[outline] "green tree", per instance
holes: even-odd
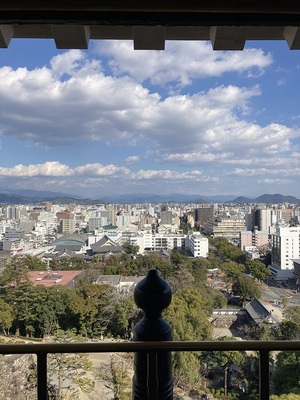
[[[208,319],[211,309],[212,300],[208,301],[209,294],[201,293],[196,289],[181,289],[176,292],[170,305],[164,312],[164,317],[171,324],[174,340],[209,340],[212,336],[212,329]],[[176,352],[173,356],[174,376],[176,384],[183,387],[190,388],[195,387],[199,382],[199,352]]]
[[[234,293],[239,296],[242,302],[249,301],[255,298],[259,299],[261,297],[261,293],[260,291],[253,281],[253,279],[247,276],[241,275],[239,275],[236,279],[232,287]]]
[[[129,334],[129,331],[131,327],[132,323],[136,322],[137,316],[139,311],[135,303],[132,298],[125,298],[115,302],[114,308],[107,326],[107,331],[115,337],[128,338]]]
[[[80,332],[89,336],[95,336],[104,333],[112,315],[117,294],[114,288],[109,285],[99,285],[91,284],[86,281],[81,281],[75,290],[77,294],[82,300],[81,305],[81,309],[79,309]]]
[[[124,250],[126,254],[134,254],[134,255],[138,254],[139,250],[139,246],[138,245],[130,244],[130,242],[127,242],[122,245],[123,249]]]
[[[289,307],[285,312],[285,318],[296,323],[299,327],[300,325],[300,306]]]
[[[87,261],[84,259],[78,256],[75,256],[70,259],[71,265],[71,269],[80,270],[86,269],[87,267]]]
[[[260,281],[264,280],[265,279],[269,276],[271,275],[271,273],[268,267],[263,263],[257,260],[250,260],[246,262],[246,267],[247,271],[253,275],[254,277]]]
[[[244,273],[245,269],[244,265],[239,264],[233,261],[228,261],[230,262],[225,262],[221,264],[220,268],[225,274],[226,272],[227,277],[231,279],[232,280],[236,278],[240,275]]]
[[[220,292],[216,290],[212,290],[212,293],[214,305],[214,309],[219,309],[226,308],[227,306],[227,300],[225,296]]]
[[[245,253],[232,244],[228,242],[228,240],[224,238],[219,237],[210,242],[214,245],[216,251],[223,260],[230,260],[239,263],[245,263],[246,259]]]
[[[47,268],[47,263],[39,258],[34,256],[27,255],[23,257],[22,256],[22,260],[29,270],[36,270],[34,271],[40,270],[45,271]]]
[[[127,358],[116,354],[112,354],[108,363],[101,365],[97,372],[97,377],[104,381],[105,386],[112,392],[113,396],[113,400],[131,400],[131,379],[128,371],[132,362],[130,359],[130,365]]]
[[[294,393],[299,395],[300,393],[299,385],[300,379],[300,371],[299,367],[300,363],[300,351],[292,351],[290,352],[282,352],[278,354],[276,362],[276,368],[275,372],[273,376],[273,382],[275,390],[277,395]]]
[[[297,322],[289,320],[283,320],[279,325],[274,331],[273,335],[275,340],[298,340],[300,336],[299,329],[299,324],[297,324]]]
[[[250,356],[246,356],[245,360],[241,366],[242,370],[242,384],[245,390],[244,395],[240,395],[240,399],[247,400],[256,400],[259,396],[259,361],[258,357],[251,354]]]
[[[283,394],[278,396],[276,395],[272,395],[270,396],[270,400],[300,400],[300,394],[297,394],[292,393],[288,394]]]
[[[222,367],[224,371],[224,391],[226,397],[228,393],[228,368],[232,365],[236,365],[240,366],[245,362],[246,358],[246,353],[241,351],[213,351],[211,352],[203,352],[203,361],[207,363],[211,367]],[[220,340],[226,341],[235,340],[234,338],[228,337],[224,337]]]
[[[34,332],[34,316],[32,311],[32,307],[31,293],[32,285],[29,281],[25,281],[19,280],[19,277],[16,277],[15,281],[12,286],[10,285],[6,286],[5,290],[2,296],[5,301],[13,308],[13,312],[14,318],[12,328],[16,335],[33,336]]]
[[[281,299],[282,307],[285,308],[289,305],[289,299],[285,296],[281,296]],[[299,316],[300,318],[300,314],[299,312]]]
[[[0,297],[0,327],[1,327],[4,334],[8,334],[14,318],[14,312],[13,307],[12,307],[2,299]]]
[[[11,261],[4,269],[0,277],[0,286],[5,287],[8,285],[11,287],[18,287],[23,285],[29,282],[28,271],[28,267],[26,263],[26,259],[18,257],[13,257]]]

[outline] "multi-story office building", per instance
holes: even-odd
[[[154,233],[150,230],[142,232],[142,231],[135,234],[130,234],[124,235],[123,242],[128,240],[130,244],[139,246],[139,253],[143,254],[147,251],[158,251],[162,249],[167,251],[178,250],[182,251],[187,250],[191,252],[194,257],[202,257],[206,258],[208,254],[208,239],[204,237],[198,232],[191,232],[187,235],[177,233],[173,233],[163,234]]]
[[[145,251],[158,251],[162,249],[169,251],[176,250],[185,250],[185,239],[186,235],[180,234],[161,234],[153,233],[149,230],[144,232],[142,231],[129,235],[123,235],[125,240],[130,242],[130,244],[139,246],[139,253],[143,255]]]
[[[194,221],[196,226],[203,226],[203,225],[209,218],[213,217],[214,213],[214,209],[213,206],[208,206],[210,207],[204,206],[203,207],[195,208],[194,213]]]
[[[16,206],[8,206],[3,208],[3,214],[5,219],[10,220],[19,220],[21,215],[21,212],[20,207]]]
[[[270,233],[271,235],[272,231],[271,227],[276,225],[282,218],[282,210],[280,209],[266,208],[260,208],[255,211],[255,221],[254,219],[255,226],[257,226],[259,231],[267,231],[269,235]]]
[[[75,230],[74,225],[74,219],[72,218],[62,218],[60,221],[60,233],[61,233],[65,235],[72,234],[74,231]]]
[[[105,226],[109,225],[107,217],[96,217],[94,218],[90,218],[88,222],[88,224],[89,232],[93,232],[103,226]]]
[[[23,229],[16,229],[8,228],[8,226],[5,230],[5,239],[13,239],[17,238],[20,239],[24,239],[25,237],[25,230]]]
[[[300,259],[300,227],[282,227],[277,225],[276,229],[276,233],[272,234],[271,238],[272,242],[272,268],[283,270],[293,270],[293,259]]]
[[[220,216],[209,218],[204,225],[203,229],[206,234],[211,235],[215,237],[224,237],[230,239],[239,238],[241,231],[246,231],[246,226],[244,218],[236,215],[230,216]]]
[[[265,231],[260,231],[256,229],[252,232],[253,231],[241,231],[240,234],[240,246],[241,250],[245,250],[246,245],[247,246],[254,246],[257,248],[264,246],[268,244],[268,233]]]
[[[161,210],[161,215],[160,215],[161,217],[160,224],[164,224],[171,225],[172,223],[172,211],[168,210],[163,210],[162,212]]]
[[[283,208],[281,211],[281,216],[285,223],[289,223],[289,221],[291,221],[293,219],[294,215],[294,209],[292,208]]]

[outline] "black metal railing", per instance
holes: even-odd
[[[230,350],[235,351],[256,351],[259,355],[259,359],[260,371],[259,376],[260,400],[268,400],[270,395],[270,377],[269,368],[270,362],[269,358],[270,352],[276,351],[300,351],[300,341],[224,341],[178,342],[175,341],[171,342],[110,342],[94,343],[42,344],[0,344],[0,354],[36,354],[37,358],[37,396],[38,400],[43,400],[47,399],[47,355],[51,353],[137,353],[144,353],[147,357],[150,370],[148,383],[149,387],[149,394],[144,400],[162,400],[155,394],[157,370],[157,356],[163,351],[226,351]]]

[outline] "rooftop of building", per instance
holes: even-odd
[[[60,285],[69,286],[74,283],[75,278],[77,281],[79,277],[85,273],[81,270],[73,270],[71,271],[29,271],[28,274],[30,280],[34,286],[41,285],[49,287],[56,285]]]

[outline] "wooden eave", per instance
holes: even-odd
[[[51,0],[38,1],[12,0],[6,1],[2,0],[0,6],[0,47],[7,47],[13,38],[43,38],[54,39],[58,48],[87,48],[90,39],[99,40],[103,39],[132,40],[136,49],[164,49],[165,40],[210,40],[215,50],[243,50],[246,40],[286,40],[291,49],[300,49],[300,0],[247,0],[154,0],[150,1],[134,0]]]

